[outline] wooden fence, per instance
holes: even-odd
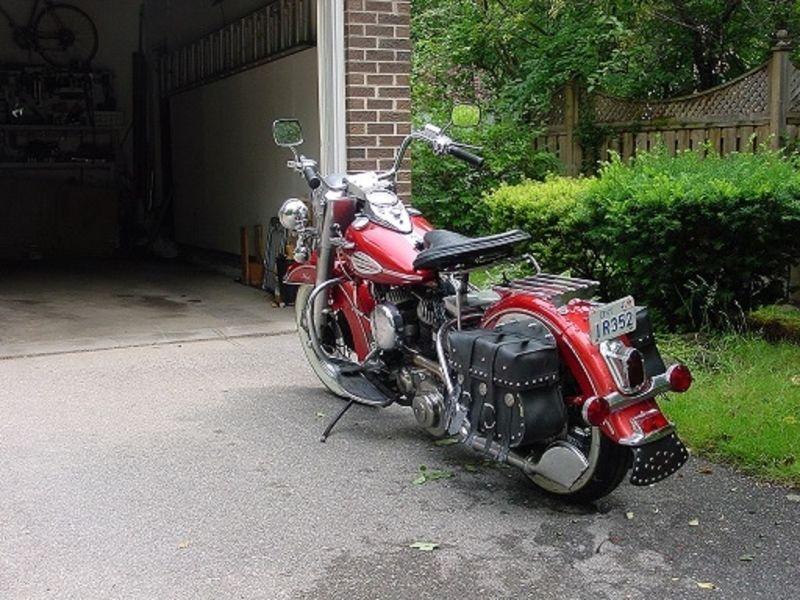
[[[586,93],[573,83],[567,86],[554,98],[544,134],[535,140],[535,148],[553,151],[564,164],[569,175],[594,171],[598,161],[609,159],[612,150],[627,160],[641,150],[648,150],[658,144],[664,144],[669,152],[700,148],[707,144],[721,153],[754,151],[764,143],[775,149],[796,140],[800,135],[800,71],[790,60],[791,45],[785,31],[781,31],[768,62],[727,83],[701,93],[662,101],[641,101],[616,97],[601,93]],[[599,135],[583,137],[577,133],[583,118]]]

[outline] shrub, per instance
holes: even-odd
[[[458,130],[453,136],[460,141],[483,147],[480,154],[487,159],[483,170],[476,170],[455,158],[435,156],[426,146],[415,145],[412,164],[413,176],[413,205],[422,211],[437,226],[451,229],[466,234],[479,235],[488,231],[488,208],[482,200],[484,193],[505,183],[517,183],[525,179],[543,179],[547,174],[558,170],[558,162],[554,155],[546,152],[531,152],[533,137],[529,127],[522,127],[512,123],[495,123],[472,131]]]
[[[587,218],[584,209],[589,187],[593,180],[550,176],[544,182],[526,181],[517,185],[503,185],[485,199],[489,215],[490,230],[499,231],[515,228],[531,233],[533,238],[530,244],[530,250],[541,264],[554,271],[574,270],[584,275],[594,273],[594,269],[584,268],[591,257],[587,256],[588,238],[577,244],[573,243],[574,236],[581,230],[581,223]]]
[[[742,321],[744,313],[756,305],[772,302],[784,295],[781,279],[789,266],[800,259],[800,174],[797,161],[773,152],[703,157],[690,151],[671,158],[663,150],[640,155],[629,165],[617,159],[603,166],[597,178],[580,180],[576,188],[563,187],[571,209],[542,208],[559,180],[549,180],[542,189],[526,185],[500,189],[486,199],[493,229],[499,230],[517,226],[525,228],[535,237],[534,246],[548,269],[572,268],[580,275],[600,279],[603,292],[612,297],[630,293],[654,310],[662,323],[672,328],[696,328]]]

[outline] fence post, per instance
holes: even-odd
[[[788,31],[781,30],[776,33],[776,43],[773,47],[768,69],[769,90],[768,94],[769,100],[768,108],[770,119],[770,128],[771,140],[770,144],[773,149],[779,149],[783,144],[787,126],[787,117],[790,91],[789,70],[791,46]]]
[[[580,173],[581,166],[578,160],[580,154],[577,148],[577,142],[575,134],[579,118],[578,102],[579,98],[579,94],[576,81],[572,78],[567,84],[565,90],[565,102],[564,121],[566,137],[563,158],[566,168],[567,174],[572,176]]]

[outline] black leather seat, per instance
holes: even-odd
[[[446,270],[450,268],[468,268],[490,263],[513,255],[515,246],[530,239],[529,235],[519,230],[513,230],[499,234],[476,238],[470,238],[463,235],[445,230],[434,230],[426,233],[424,237],[425,249],[419,253],[413,264],[415,269],[439,270]]]

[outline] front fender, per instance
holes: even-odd
[[[287,272],[282,282],[289,285],[296,285],[315,284],[316,280],[316,265],[310,264],[291,263],[287,269]]]

